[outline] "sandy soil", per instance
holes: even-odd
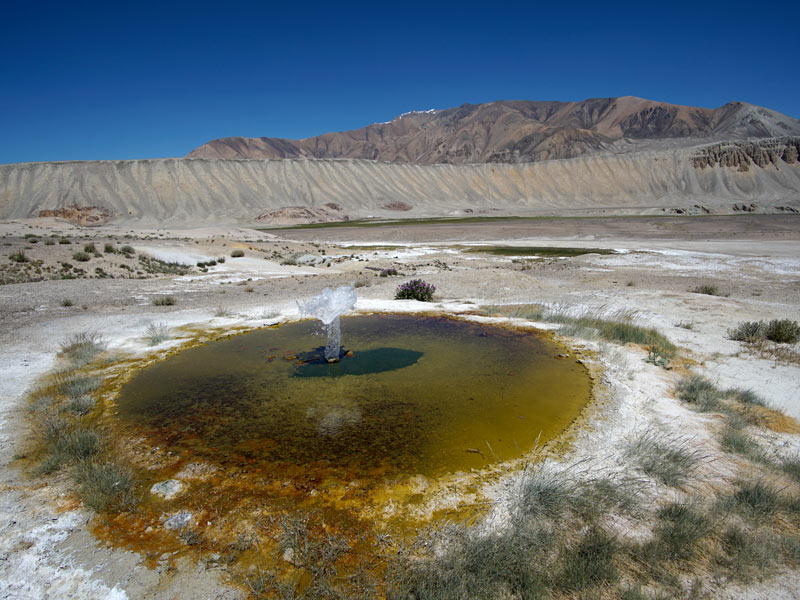
[[[240,598],[243,592],[230,586],[222,566],[182,559],[150,569],[138,554],[99,543],[89,532],[91,513],[76,503],[66,480],[29,477],[15,458],[30,428],[25,418],[25,399],[41,377],[57,368],[59,343],[74,332],[102,331],[112,352],[146,354],[145,329],[152,321],[174,326],[256,326],[298,316],[295,300],[312,296],[326,286],[359,283],[357,310],[429,310],[431,305],[391,301],[396,286],[414,275],[437,285],[436,310],[465,313],[485,304],[541,303],[597,312],[635,311],[642,324],[656,327],[681,348],[694,370],[721,385],[755,389],[772,406],[800,419],[800,363],[749,354],[740,343],[727,339],[727,330],[739,321],[798,317],[800,306],[800,217],[745,217],[691,219],[568,220],[525,223],[271,231],[226,229],[137,231],[112,229],[80,229],[50,219],[0,223],[0,237],[10,251],[25,243],[24,234],[71,236],[78,242],[131,244],[137,253],[193,265],[207,257],[227,256],[225,263],[179,275],[154,275],[147,279],[91,279],[49,280],[0,286],[0,464],[0,598]],[[685,436],[716,458],[707,465],[708,478],[724,486],[737,466],[714,442],[714,418],[687,410],[671,392],[679,374],[645,363],[643,349],[572,338],[570,343],[593,350],[604,370],[602,398],[566,454],[552,464],[560,469],[587,459],[595,470],[625,468],[618,448],[633,434],[649,427]],[[453,246],[465,243],[613,248],[621,252],[539,260],[465,253]],[[800,573],[788,573],[749,587],[706,588],[717,598],[800,598]],[[759,441],[781,456],[800,452],[800,435],[769,433]],[[512,474],[483,491],[498,502],[495,518],[500,519],[516,476]],[[715,284],[725,296],[710,296],[689,291],[701,284]],[[308,254],[320,258],[317,266],[284,265]],[[173,295],[175,306],[153,306],[154,297]],[[119,260],[104,255],[92,258],[92,268]],[[60,247],[40,244],[30,250],[47,260],[47,250]],[[396,268],[402,276],[379,277],[379,268]],[[671,493],[652,484],[653,497]],[[243,258],[230,258],[232,249],[244,249]]]

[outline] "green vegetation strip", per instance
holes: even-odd
[[[636,324],[636,315],[628,312],[618,312],[607,318],[587,313],[580,315],[573,315],[565,308],[552,308],[536,304],[526,305],[488,306],[482,309],[490,316],[503,316],[528,320],[562,324],[560,331],[566,335],[579,335],[589,337],[597,337],[608,341],[622,343],[633,343],[648,346],[656,355],[671,359],[678,349],[662,334],[655,329]]]
[[[529,256],[552,257],[572,257],[587,254],[616,254],[616,250],[601,248],[554,247],[544,246],[473,246],[464,251],[471,253],[478,253],[495,255],[500,256]]]

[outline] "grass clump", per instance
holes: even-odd
[[[65,298],[61,300],[60,305],[63,307],[70,307],[74,305],[74,303],[71,299],[67,298]]]
[[[774,540],[764,535],[750,532],[736,525],[728,528],[722,535],[720,541],[722,553],[716,560],[717,564],[725,569],[729,578],[739,581],[747,582],[764,577],[776,561],[776,556],[780,550]]]
[[[236,249],[231,252],[231,257],[234,258],[243,257],[245,253],[242,249]]]
[[[582,538],[578,543],[564,551],[560,561],[563,565],[563,569],[558,578],[558,587],[566,591],[577,591],[602,584],[608,584],[618,579],[619,575],[614,563],[614,558],[618,548],[618,542],[602,529],[592,527]]]
[[[549,531],[517,521],[507,532],[482,535],[468,528],[452,526],[419,542],[419,555],[405,551],[390,567],[387,577],[387,598],[446,600],[460,598],[492,599],[505,597],[534,598],[546,597],[554,583],[543,559],[552,548],[555,538]]]
[[[84,246],[84,252],[94,254],[98,253],[97,252],[96,247],[94,243],[89,243]]]
[[[14,252],[9,255],[9,259],[13,262],[22,263],[28,262],[29,258],[25,254],[23,250],[18,251]]]
[[[757,520],[771,516],[777,511],[780,505],[780,499],[778,491],[771,485],[761,480],[740,482],[738,489],[721,501],[720,506],[724,511],[735,511],[753,520]]]
[[[677,487],[684,484],[703,457],[698,451],[690,449],[690,443],[686,440],[676,439],[666,434],[648,430],[636,438],[627,448],[625,456],[630,459],[647,475],[666,485]]]
[[[74,334],[61,343],[59,355],[79,365],[88,363],[105,350],[106,346],[106,342],[101,334],[97,332],[88,331],[85,331]],[[62,306],[72,306],[71,300],[68,305],[62,301]]]
[[[679,399],[691,405],[701,412],[712,412],[720,409],[723,393],[709,381],[701,376],[697,375],[691,375],[680,380],[676,387],[676,393]]]
[[[702,284],[691,289],[690,292],[700,294],[715,296],[724,296],[728,294],[723,294],[717,286],[713,284]]]
[[[657,511],[658,523],[654,531],[654,539],[643,546],[644,555],[653,565],[665,561],[687,561],[694,558],[701,540],[711,532],[713,524],[710,519],[694,506],[680,503],[670,503]]]
[[[397,287],[395,294],[395,299],[408,299],[426,302],[431,302],[433,299],[433,295],[436,290],[435,286],[420,279],[415,279],[404,283]]]
[[[152,303],[155,306],[171,306],[176,304],[175,296],[167,295],[165,296],[161,296],[153,298]]]
[[[75,261],[81,262],[85,262],[89,261],[91,257],[88,253],[81,251],[80,251],[73,254],[72,257]]]
[[[133,490],[134,484],[132,474],[125,468],[115,463],[87,460],[79,463],[75,470],[75,477],[81,488],[81,494],[84,501],[88,506],[97,512],[103,512],[113,510],[127,510],[136,505],[136,499]]]
[[[800,483],[800,455],[796,456],[785,458],[780,461],[780,469],[791,478]]]
[[[742,455],[755,461],[761,460],[763,457],[759,446],[743,429],[745,423],[743,419],[737,415],[730,416],[722,433],[720,440],[721,446],[725,451]]]
[[[88,459],[96,455],[100,450],[100,438],[95,431],[81,427],[74,427],[66,420],[56,415],[51,414],[44,417],[40,425],[40,436],[43,441],[48,452],[47,456],[37,468],[38,474],[48,474],[59,470],[63,464],[70,462],[77,462]]]
[[[146,329],[146,336],[150,346],[154,346],[166,340],[170,339],[169,329],[166,323],[154,323],[150,322]]]
[[[84,416],[93,410],[96,404],[95,399],[91,396],[85,395],[74,399],[65,406],[66,410],[78,416]]]
[[[88,394],[100,387],[102,380],[100,377],[92,376],[84,376],[71,374],[61,378],[58,382],[57,387],[58,391],[69,398],[79,398]]]

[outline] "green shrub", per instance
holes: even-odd
[[[84,252],[93,254],[97,252],[96,247],[94,243],[89,243],[84,246]]]
[[[730,339],[750,343],[754,343],[765,340],[769,340],[778,343],[795,343],[800,340],[800,325],[797,321],[793,321],[788,319],[773,319],[767,323],[763,321],[753,322],[740,322],[737,327],[729,330],[728,335]]]
[[[234,258],[243,257],[244,255],[245,254],[243,250],[240,249],[236,249],[231,252],[231,257]]]
[[[773,319],[766,326],[766,338],[777,343],[796,343],[800,338],[800,325],[797,321],[793,321],[786,319]]]
[[[67,298],[63,298],[60,303],[62,307],[69,307],[73,306],[74,302],[71,299]]]
[[[79,262],[85,262],[90,260],[90,255],[85,252],[77,252],[72,255],[73,259]]]
[[[63,237],[59,239],[59,244],[64,245],[70,245],[71,243],[71,241],[67,238]]]
[[[111,243],[105,243],[104,248],[104,253],[108,254],[112,254],[116,253],[116,249],[114,245]]]
[[[119,252],[125,255],[131,255],[135,254],[135,251],[133,247],[129,245],[125,245],[120,248]]]
[[[29,258],[25,254],[23,250],[19,250],[9,255],[9,259],[13,262],[22,263],[28,262]]]
[[[746,321],[738,323],[736,327],[728,330],[728,334],[729,338],[736,341],[755,342],[766,338],[766,326],[763,321],[753,322]]]
[[[176,301],[174,297],[170,295],[165,296],[161,296],[153,298],[152,304],[156,306],[171,306],[176,304]]]

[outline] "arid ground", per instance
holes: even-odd
[[[202,555],[188,540],[150,558],[113,538],[95,538],[99,517],[85,507],[68,466],[42,475],[35,448],[41,439],[32,402],[48,377],[69,368],[60,352],[69,338],[84,331],[102,335],[106,364],[164,355],[206,332],[241,331],[298,318],[297,302],[331,286],[356,285],[359,311],[434,311],[484,321],[560,330],[556,336],[589,366],[595,377],[596,396],[564,441],[527,456],[536,473],[566,474],[579,480],[634,478],[643,517],[611,512],[600,527],[622,546],[664,535],[664,505],[694,506],[712,525],[688,563],[675,563],[659,576],[644,574],[633,558],[616,558],[615,574],[585,588],[601,597],[638,593],[645,597],[800,598],[800,503],[796,467],[800,450],[800,344],[732,340],[730,331],[742,323],[800,317],[800,217],[791,215],[746,215],[738,216],[512,220],[482,223],[272,230],[226,228],[138,230],[107,226],[84,229],[53,218],[0,222],[0,374],[0,598],[241,598],[259,590],[219,556]],[[516,464],[473,484],[471,500],[480,499],[486,507],[477,524],[488,535],[511,526],[515,492],[530,474]],[[580,318],[628,320],[657,331],[678,348],[674,353],[648,353],[647,345],[605,339]],[[735,526],[757,540],[784,540],[783,545],[754,551],[784,557],[736,563],[731,550],[714,535]],[[663,478],[635,451],[644,439],[659,449],[689,456],[678,479]],[[718,403],[700,408],[699,402],[680,398],[676,388],[693,375],[702,376],[719,394]],[[393,299],[397,285],[419,277],[437,286],[433,304]],[[774,494],[763,519],[747,517],[742,490],[759,481]],[[430,482],[420,511],[457,510],[464,498]],[[163,323],[170,337],[150,346],[148,327]],[[583,588],[556,587],[556,597],[579,597]],[[750,405],[729,390],[752,391],[761,399]],[[519,246],[519,252],[487,253],[497,246]],[[96,399],[113,416],[113,396]],[[544,252],[537,247],[569,249]]]

